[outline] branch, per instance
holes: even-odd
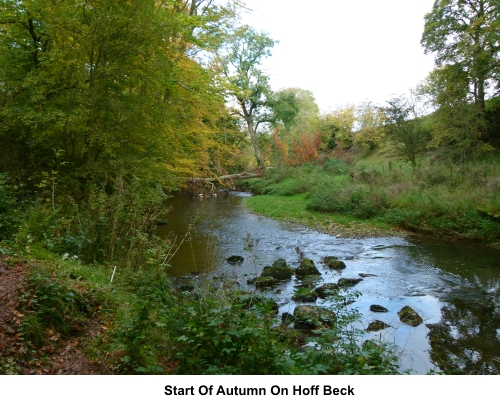
[[[225,180],[229,180],[238,179],[242,180],[246,179],[263,177],[263,169],[270,169],[270,167],[263,168],[259,168],[259,173],[246,172],[235,174],[228,175],[224,175],[219,177],[204,178],[190,177],[181,177],[180,179],[185,181],[194,182],[221,182]]]

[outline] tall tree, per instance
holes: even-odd
[[[389,138],[395,151],[401,156],[411,162],[414,171],[416,168],[416,160],[419,154],[426,149],[427,144],[429,140],[428,135],[421,127],[421,118],[419,117],[415,103],[410,99],[404,96],[400,96],[387,101],[388,107],[384,108],[384,113],[386,120],[385,131]]]
[[[426,53],[434,52],[436,65],[442,68],[437,70],[435,74],[441,75],[443,80],[450,80],[462,87],[467,89],[466,100],[474,103],[478,114],[482,119],[485,109],[485,100],[488,88],[494,91],[499,89],[500,69],[499,59],[500,43],[500,2],[496,0],[435,0],[432,10],[425,17],[425,27],[421,41]],[[449,84],[448,89],[456,86]]]
[[[9,151],[9,158],[0,160],[0,171],[7,171],[27,184],[40,183],[42,174],[51,170],[56,152],[62,162],[67,162],[58,173],[64,178],[69,195],[79,190],[85,193],[92,184],[111,186],[112,181],[121,186],[126,179],[139,178],[146,184],[160,182],[167,186],[175,186],[175,175],[193,175],[203,167],[209,167],[210,153],[226,153],[228,148],[220,142],[220,119],[227,116],[223,98],[213,81],[214,75],[191,55],[197,49],[212,49],[220,44],[222,37],[221,31],[230,20],[233,11],[212,0],[166,0],[162,1],[76,0],[61,1],[45,0],[6,0],[0,4],[0,148]]]
[[[234,32],[230,37],[224,53],[220,55],[218,61],[227,93],[234,103],[233,111],[242,118],[245,124],[254,149],[255,157],[259,166],[263,166],[264,162],[258,140],[259,127],[266,123],[274,124],[280,120],[287,125],[293,120],[296,112],[293,93],[283,93],[275,94],[271,89],[268,76],[259,67],[263,59],[271,55],[271,49],[275,43],[267,34],[258,32],[249,26],[243,26]]]
[[[359,128],[354,136],[354,145],[359,148],[366,148],[371,151],[372,151],[379,145],[385,134],[383,128],[386,118],[383,109],[375,106],[370,102],[364,102],[357,107],[357,121]]]

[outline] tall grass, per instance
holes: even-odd
[[[251,186],[257,193],[286,196],[306,193],[308,198],[307,209],[312,211],[338,213],[362,219],[376,219],[399,227],[417,231],[490,242],[500,241],[500,165],[496,161],[484,162],[475,162],[459,165],[428,159],[420,162],[416,170],[412,170],[405,164],[396,162],[390,166],[385,162],[364,160],[350,164],[345,161],[331,158],[316,164],[309,163],[303,167],[283,168],[270,173],[266,179],[252,182]]]

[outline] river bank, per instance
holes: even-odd
[[[268,171],[265,178],[246,180],[240,184],[258,195],[247,202],[249,209],[278,220],[293,221],[331,234],[343,236],[399,235],[414,233],[455,240],[463,240],[495,247],[500,246],[500,179],[497,175],[497,162],[479,162],[450,166],[436,163],[429,157],[414,170],[403,165],[387,165],[382,161],[361,160],[357,162],[347,161],[331,157],[324,160],[293,167],[281,167]]]
[[[308,202],[307,195],[301,194],[294,196],[256,195],[245,200],[245,206],[253,212],[283,222],[290,222],[305,226],[318,231],[341,238],[373,237],[384,236],[392,236],[403,237],[412,233],[395,227],[381,221],[373,220],[363,220],[351,216],[332,213],[316,212],[307,209]]]

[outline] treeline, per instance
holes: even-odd
[[[245,137],[226,106],[224,90],[216,84],[217,71],[210,64],[214,54],[236,28],[240,6],[237,1],[218,2],[201,0],[130,1],[100,0],[55,2],[50,0],[2,1],[0,8],[0,145],[2,152],[0,163],[0,239],[22,246],[37,243],[56,252],[78,254],[87,261],[103,261],[132,264],[147,248],[156,217],[161,214],[162,200],[168,192],[179,186],[181,177],[226,174]]]
[[[295,165],[312,160],[320,153],[336,147],[346,150],[371,151],[384,144],[389,145],[401,157],[416,166],[417,157],[429,150],[437,151],[446,161],[463,163],[495,151],[500,142],[500,101],[498,97],[500,89],[500,6],[497,1],[483,0],[464,1],[454,0],[436,0],[430,12],[426,15],[421,42],[424,52],[434,54],[436,67],[410,94],[394,96],[382,106],[367,102],[356,105],[346,105],[329,112],[320,114],[311,95],[294,88],[286,91],[295,93],[299,112],[293,126],[281,126],[273,134],[262,139],[268,146],[268,160],[281,159],[286,164]]]

